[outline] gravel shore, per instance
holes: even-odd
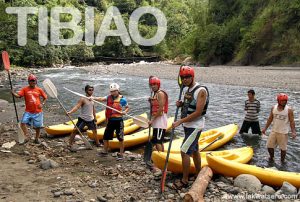
[[[211,66],[209,67],[195,67],[196,75],[196,80],[205,83],[211,83],[229,85],[233,85],[255,87],[263,87],[279,89],[287,89],[296,91],[300,91],[300,67],[274,67],[270,66],[266,67],[248,66]],[[179,67],[179,65],[174,65],[163,63],[137,63],[135,64],[128,64],[96,65],[81,67],[89,71],[100,73],[123,74],[147,77],[154,75],[166,79],[177,79]]]

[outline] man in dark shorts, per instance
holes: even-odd
[[[114,135],[114,131],[116,132],[117,138],[119,141],[120,151],[117,155],[117,160],[121,160],[123,159],[124,149],[124,129],[123,114],[124,116],[127,112],[128,114],[129,108],[126,100],[120,93],[120,88],[118,84],[113,82],[110,86],[110,95],[103,97],[94,98],[94,100],[101,101],[103,102],[106,101],[106,105],[117,110],[117,111],[110,109],[107,106],[106,111],[106,113],[107,125],[105,130],[103,139],[104,143],[104,149],[101,153],[102,156],[107,156],[108,152],[109,142],[109,140],[112,140]],[[123,108],[125,109],[123,112]]]
[[[243,122],[242,126],[239,132],[240,134],[247,133],[248,133],[249,128],[251,128],[252,134],[257,134],[261,135],[261,132],[259,123],[258,114],[260,111],[260,103],[255,97],[255,91],[252,89],[251,88],[248,92],[248,97],[249,99],[245,101],[245,109],[246,113],[245,118]]]
[[[184,101],[180,100],[176,102],[177,107],[182,107],[181,118],[177,121],[173,123],[172,127],[174,128],[182,124],[183,124],[185,136],[181,148],[182,163],[183,171],[183,176],[181,181],[173,183],[178,190],[188,186],[188,181],[190,166],[190,157],[193,157],[194,164],[196,168],[197,175],[201,169],[201,159],[199,151],[198,141],[205,124],[205,117],[206,111],[208,107],[209,101],[209,93],[207,87],[201,85],[195,82],[194,78],[195,74],[193,68],[188,66],[183,66],[180,70],[180,75],[183,85],[189,87],[184,96]]]
[[[75,112],[81,107],[81,111],[77,121],[76,125],[81,132],[83,132],[86,125],[89,130],[92,130],[95,140],[96,146],[100,146],[98,136],[97,138],[96,121],[96,115],[94,103],[93,101],[87,98],[81,97],[77,104],[75,105],[73,109],[68,112],[68,114],[71,114]],[[94,87],[86,84],[85,89],[86,97],[90,97],[93,95]],[[74,127],[74,130],[71,135],[69,141],[69,148],[73,148],[72,147],[77,130]]]

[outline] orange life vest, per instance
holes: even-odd
[[[151,99],[151,105],[152,109],[151,107],[152,116],[156,115],[158,111],[159,107],[158,96],[157,94],[160,92],[163,92],[165,95],[165,103],[163,107],[163,112],[167,114],[168,110],[168,94],[163,90],[158,90],[158,91],[154,93],[153,97]]]
[[[120,95],[116,98],[114,99],[112,95],[109,95],[107,98],[107,106],[111,107],[119,111],[122,111],[122,107],[120,103],[120,101],[123,96],[121,95]],[[122,114],[118,112],[108,108],[106,108],[106,113],[105,111],[106,119],[114,118],[117,118],[122,117]]]

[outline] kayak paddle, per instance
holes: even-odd
[[[43,85],[46,91],[52,98],[56,98],[62,108],[68,117],[71,121],[72,123],[79,133],[83,141],[88,149],[92,149],[92,147],[88,140],[85,138],[79,129],[73,121],[73,120],[69,114],[68,115],[67,111],[59,99],[58,96],[57,90],[55,86],[50,79],[46,79],[43,81]]]
[[[131,118],[133,118],[134,123],[139,126],[143,128],[148,128],[149,126],[148,121],[150,121],[146,118],[141,116],[136,116],[134,117],[130,115],[126,114],[124,115],[127,116]],[[97,101],[90,97],[88,97],[84,95],[71,90],[65,87],[64,88],[64,89],[76,95],[89,99],[93,100],[94,102],[106,107],[119,113],[123,113],[122,112],[114,108],[108,106],[102,103]]]
[[[18,116],[18,112],[17,111],[15,99],[14,95],[12,95],[14,106],[17,122],[18,128],[17,132],[16,141],[22,144],[25,140],[25,136],[22,129],[21,128]],[[10,84],[11,91],[12,90],[13,90],[11,78],[10,73],[10,62],[8,53],[5,51],[3,51],[2,54],[2,58],[5,69],[7,71]]]
[[[153,147],[151,140],[151,126],[149,126],[148,135],[148,141],[145,148],[144,153],[144,162],[147,164],[151,165],[151,163],[150,163]],[[149,119],[151,120],[152,113],[152,109],[151,100],[150,103],[150,114]],[[150,97],[152,97],[152,93],[151,86],[149,85],[151,92]],[[150,84],[150,79],[154,76],[150,76],[149,78],[149,82]]]
[[[172,128],[170,139],[169,145],[165,162],[164,169],[162,173],[161,184],[161,193],[165,192],[164,191],[165,182],[166,178],[168,162],[171,148],[172,143],[174,135],[175,129],[176,128]],[[178,79],[178,84],[180,87],[179,99],[177,100],[181,100],[181,98],[184,86],[183,85],[180,76],[180,71],[182,67],[182,65],[179,70]],[[174,122],[178,121],[177,120],[177,117],[179,109],[179,107],[177,106],[175,114],[175,117]]]

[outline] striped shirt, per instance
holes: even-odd
[[[260,110],[260,103],[256,98],[255,100],[251,102],[252,101],[246,100],[245,103],[245,112],[246,110],[245,120],[248,121],[252,122],[254,121],[258,121],[258,114]]]

